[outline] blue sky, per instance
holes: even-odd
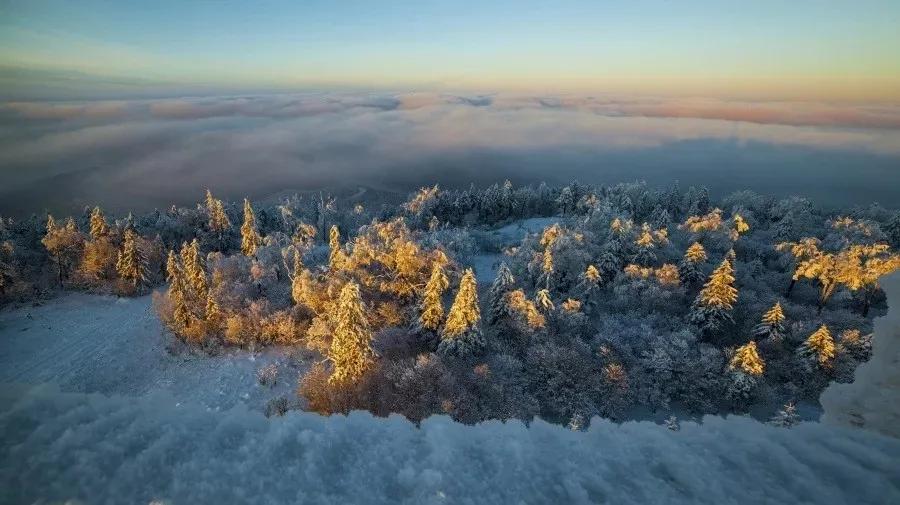
[[[713,2],[648,0],[612,2],[582,0],[477,2],[473,1],[365,1],[149,2],[89,0],[77,2],[35,0],[3,2],[0,12],[0,92],[14,99],[29,89],[78,97],[90,91],[109,94],[202,89],[238,90],[324,88],[456,89],[621,92],[783,98],[807,97],[866,100],[895,100],[900,94],[900,3],[894,0]]]

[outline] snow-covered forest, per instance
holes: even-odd
[[[155,310],[174,343],[167,351],[215,358],[226,352],[255,354],[265,347],[280,348],[305,366],[292,368],[279,361],[261,361],[255,376],[262,386],[280,382],[279,394],[263,407],[269,416],[299,408],[328,414],[364,408],[381,417],[397,412],[416,422],[441,413],[468,424],[491,419],[543,420],[583,430],[595,415],[617,421],[655,416],[677,428],[678,417],[747,412],[786,427],[798,422],[798,405],[814,405],[829,382],[850,382],[856,365],[869,359],[872,318],[887,310],[878,279],[900,267],[900,213],[877,205],[829,212],[800,197],[778,200],[743,190],[714,202],[703,187],[654,189],[641,182],[600,188],[586,185],[516,187],[507,183],[456,191],[427,186],[400,203],[374,197],[365,190],[338,198],[322,192],[283,196],[262,203],[222,201],[209,192],[196,207],[114,217],[95,207],[68,218],[46,216],[0,221],[0,304],[39,304],[65,290],[132,297],[152,293]]]

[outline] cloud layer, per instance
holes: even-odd
[[[143,208],[192,201],[207,185],[231,197],[256,196],[288,188],[301,189],[338,185],[371,184],[401,189],[438,182],[455,186],[511,178],[520,182],[543,180],[561,182],[574,178],[598,183],[645,178],[658,184],[703,182],[721,191],[739,189],[738,183],[763,191],[799,190],[827,200],[831,184],[843,187],[834,204],[895,199],[900,180],[900,107],[803,103],[756,103],[727,101],[575,96],[545,97],[490,95],[320,93],[316,94],[222,97],[68,103],[13,102],[0,105],[0,187],[0,213],[17,213],[98,203],[119,208],[127,205]]]

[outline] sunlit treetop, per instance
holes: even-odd
[[[705,215],[697,216],[690,216],[683,224],[679,225],[679,229],[687,230],[693,233],[697,233],[720,230],[723,226],[722,215],[721,209],[715,208],[712,211]]]
[[[706,261],[707,255],[705,250],[699,242],[695,242],[689,246],[685,253],[684,258],[692,263],[698,263]]]
[[[759,355],[755,341],[751,341],[746,344],[736,349],[729,363],[730,370],[739,370],[749,375],[756,376],[762,375],[764,371],[765,363]]]

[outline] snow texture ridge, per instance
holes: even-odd
[[[62,392],[51,386],[6,387],[0,394],[0,484],[2,503],[82,502],[95,504],[148,503],[707,503],[900,503],[900,440],[867,431],[807,422],[790,429],[776,428],[742,417],[705,417],[703,424],[683,423],[679,432],[646,421],[616,425],[596,418],[587,432],[577,432],[536,420],[529,428],[519,422],[488,422],[473,427],[459,424],[443,416],[429,418],[418,428],[398,415],[384,420],[363,412],[326,418],[310,413],[292,412],[282,418],[268,419],[242,405],[219,413],[194,405],[176,407],[170,398],[155,396],[138,398]]]

